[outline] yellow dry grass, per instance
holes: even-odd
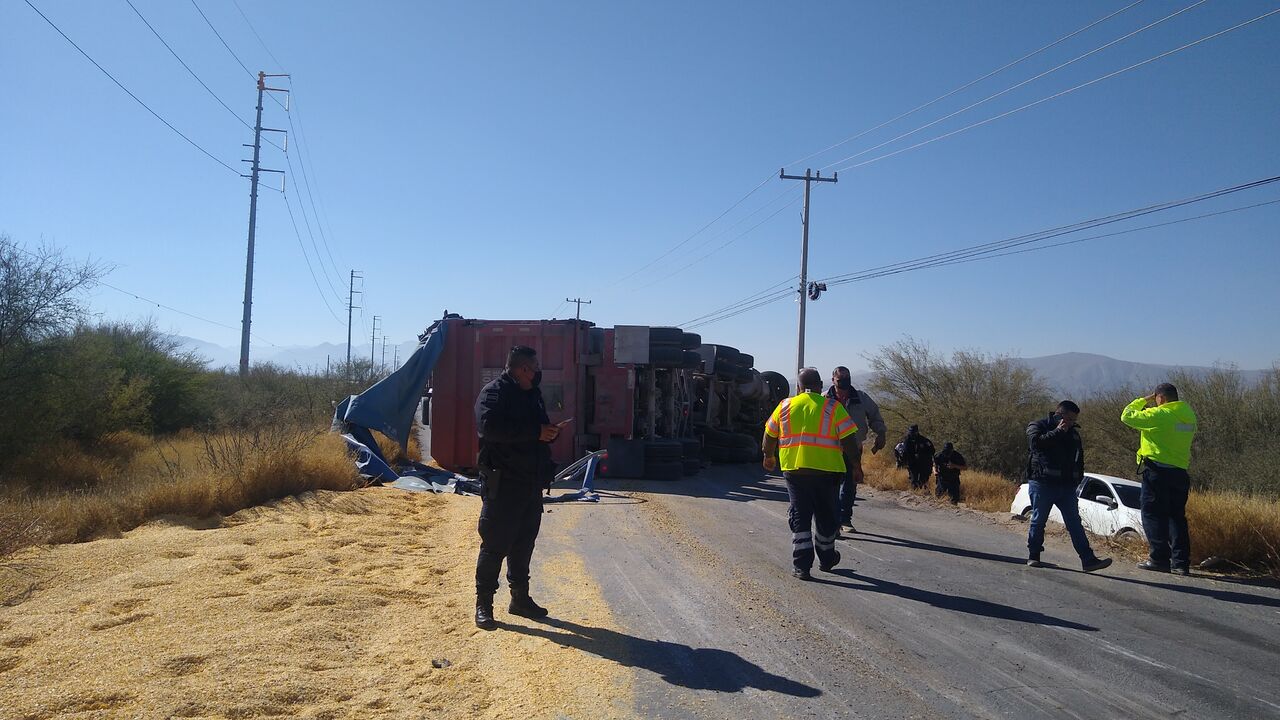
[[[991,512],[1008,511],[1018,487],[1001,476],[980,471],[966,470],[961,475],[961,501],[973,509]],[[912,490],[906,469],[896,469],[892,452],[885,450],[873,455],[869,452],[863,453],[863,467],[867,485],[877,489],[913,492],[921,496],[934,496],[934,490],[932,478],[924,489]]]
[[[168,515],[198,517],[229,513],[270,500],[316,489],[345,490],[354,488],[359,478],[340,438],[335,435],[302,430],[278,431],[268,438],[234,434],[202,435],[188,432],[172,438],[153,440],[136,435],[116,434],[90,448],[63,441],[41,449],[16,466],[0,499],[0,513],[34,519],[35,525],[31,540],[52,543],[82,541],[131,529],[151,518]]]
[[[485,633],[472,624],[476,499],[372,488],[349,493],[312,492],[202,523],[162,521],[145,525],[118,538],[23,551],[16,558],[29,569],[9,582],[37,582],[37,589],[16,606],[0,606],[0,716],[17,719],[54,718],[80,712],[92,717],[523,718],[630,716],[630,676],[622,665],[518,629],[537,625],[499,612],[508,629]],[[534,592],[558,616],[590,627],[613,627],[600,593],[575,557],[538,558]],[[546,522],[543,534],[563,532],[559,522]]]
[[[409,438],[408,448],[401,448],[400,444],[380,433],[374,433],[374,438],[382,455],[393,463],[407,461],[422,462],[422,453],[418,435],[419,426],[415,423]]]

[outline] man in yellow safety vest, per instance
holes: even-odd
[[[834,545],[839,532],[838,489],[846,470],[845,455],[856,456],[858,449],[856,435],[857,427],[839,401],[822,395],[823,384],[820,373],[815,368],[803,368],[799,374],[800,393],[781,402],[773,412],[766,425],[763,440],[764,468],[771,471],[776,469],[775,452],[780,460],[790,499],[789,520],[793,545],[793,575],[802,580],[810,580],[815,548],[821,571],[831,571],[841,559]]]

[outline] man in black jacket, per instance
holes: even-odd
[[[918,425],[913,424],[909,426],[907,434],[900,440],[903,447],[903,460],[908,470],[912,489],[924,488],[933,470],[934,446],[930,439],[919,432]]]
[[[549,423],[539,386],[541,375],[535,351],[526,346],[515,346],[510,351],[505,372],[482,389],[476,401],[475,414],[480,443],[478,463],[483,489],[483,497],[478,526],[481,543],[475,575],[477,596],[475,622],[482,629],[494,629],[493,600],[503,559],[507,564],[507,579],[512,598],[508,609],[512,614],[533,618],[545,617],[549,612],[533,601],[529,594],[530,564],[543,512],[541,492],[552,481],[554,472],[549,445],[558,435],[560,427]]]
[[[1099,559],[1091,549],[1079,515],[1077,488],[1084,480],[1084,463],[1083,444],[1076,425],[1080,410],[1074,402],[1064,399],[1047,418],[1030,422],[1026,429],[1029,446],[1027,476],[1032,512],[1028,537],[1028,567],[1042,567],[1041,557],[1046,522],[1053,507],[1058,508],[1084,571],[1090,572],[1108,567],[1112,562],[1109,558]]]
[[[935,495],[940,498],[946,492],[952,504],[958,504],[960,496],[960,479],[961,471],[967,468],[966,461],[962,454],[955,450],[952,442],[945,442],[942,451],[933,457],[936,471],[936,480]]]

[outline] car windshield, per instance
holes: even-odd
[[[1141,488],[1134,486],[1117,484],[1112,486],[1115,490],[1119,497],[1120,502],[1127,507],[1137,509],[1141,508],[1140,501]]]

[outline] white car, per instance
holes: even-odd
[[[1084,529],[1095,534],[1125,539],[1143,539],[1140,505],[1141,484],[1135,481],[1094,473],[1085,473],[1084,480],[1077,489],[1079,512]],[[1020,487],[1011,506],[1011,514],[1029,521],[1031,514],[1031,504],[1028,484],[1024,483]],[[1048,520],[1062,525],[1061,512],[1055,506],[1050,513]]]

